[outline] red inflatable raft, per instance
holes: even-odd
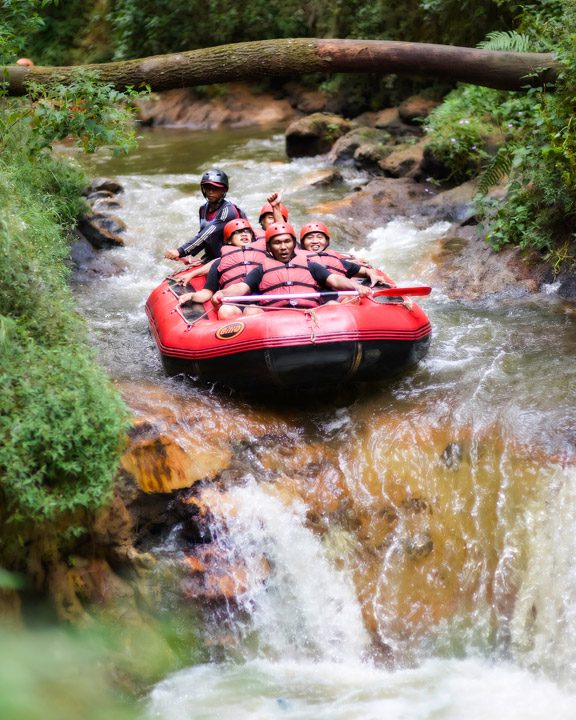
[[[390,288],[377,291],[374,297],[342,303],[323,305],[312,310],[296,308],[268,309],[264,312],[230,321],[219,320],[211,304],[179,307],[178,296],[191,290],[177,284],[178,272],[163,281],[151,294],[146,303],[146,312],[165,367],[170,374],[185,373],[204,381],[215,382],[239,389],[273,386],[285,388],[324,388],[352,381],[372,381],[385,378],[417,363],[427,352],[431,337],[431,326],[426,314],[409,296],[429,294],[430,288]],[[197,278],[193,280],[194,289],[201,289],[204,279]]]

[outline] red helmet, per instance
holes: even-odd
[[[300,233],[300,243],[307,234],[314,232],[319,232],[325,235],[328,241],[330,240],[330,236],[329,232],[327,228],[323,223],[317,222],[311,222],[302,226]]]
[[[296,242],[296,233],[294,229],[291,224],[287,223],[274,223],[269,226],[266,231],[265,238],[267,243],[274,237],[278,235],[285,234],[290,234]]]
[[[267,202],[262,207],[259,214],[259,223],[261,220],[263,215],[268,214],[273,214],[274,209],[272,205]],[[279,208],[283,218],[287,222],[288,220],[288,210],[283,204],[279,204]]]
[[[227,222],[223,229],[223,242],[227,243],[231,235],[238,230],[248,229],[251,233],[254,238],[254,233],[250,223],[247,219],[243,218],[238,218]]]

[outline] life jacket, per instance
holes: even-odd
[[[293,294],[317,292],[321,289],[314,279],[308,267],[307,260],[307,254],[297,250],[288,263],[284,263],[275,259],[267,253],[262,263],[263,275],[259,288],[260,294]],[[310,298],[308,299],[300,299],[273,301],[261,300],[259,305],[281,307],[289,306],[306,308],[315,307],[322,303],[322,298]]]
[[[342,261],[345,256],[342,254],[330,249],[326,249],[322,251],[314,252],[306,251],[308,262],[316,262],[322,265],[332,273],[346,276],[347,270]]]
[[[265,251],[257,248],[253,244],[240,247],[227,245],[222,247],[221,252],[221,258],[218,269],[220,275],[219,280],[220,288],[223,289],[234,283],[243,281],[247,274],[257,266],[263,264],[265,256]]]
[[[265,244],[265,230],[261,227],[255,227],[257,228],[253,228],[254,235],[257,241],[264,241]]]

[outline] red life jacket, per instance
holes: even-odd
[[[312,262],[316,262],[324,266],[332,273],[346,276],[347,270],[342,261],[344,255],[328,248],[324,250],[316,252],[307,252],[308,261]]]
[[[257,266],[263,264],[265,254],[263,250],[256,248],[253,244],[240,247],[227,245],[222,247],[221,252],[221,259],[218,268],[220,275],[219,280],[220,288],[223,289],[232,284],[243,281],[248,273]]]
[[[281,262],[266,254],[262,263],[263,275],[259,288],[260,294],[291,294],[317,292],[321,289],[314,279],[307,265],[307,253],[297,251],[288,263]],[[301,307],[306,308],[315,307],[323,303],[321,298],[302,299],[273,301],[261,300],[260,304],[266,306],[285,307]]]
[[[266,248],[265,232],[261,228],[259,233],[258,229],[254,230],[255,237],[255,241],[253,242],[253,246],[265,252]]]

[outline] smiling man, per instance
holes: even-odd
[[[324,298],[285,298],[278,301],[273,295],[291,295],[317,292],[323,289],[342,290],[356,290],[361,297],[372,293],[371,289],[357,284],[343,275],[331,272],[320,264],[308,261],[307,254],[296,250],[296,234],[290,223],[273,223],[266,231],[266,251],[262,264],[250,272],[243,281],[232,285],[214,294],[212,300],[215,305],[221,305],[228,296],[256,293],[271,296],[260,300],[260,306],[313,308],[323,303]],[[252,313],[262,308],[251,308]]]

